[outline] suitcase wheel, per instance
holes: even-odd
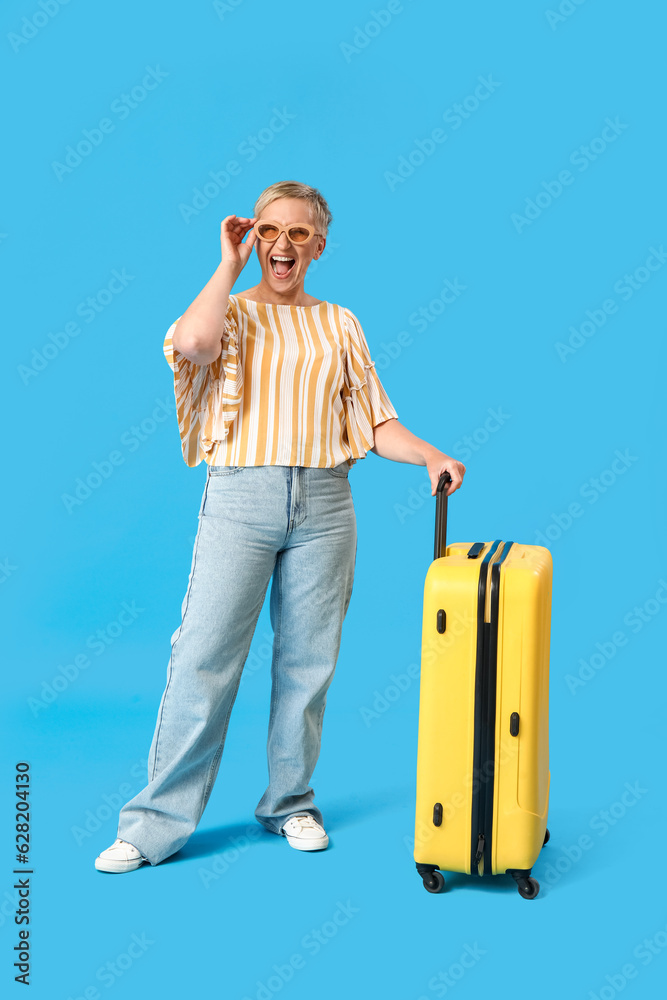
[[[443,874],[438,870],[436,870],[423,876],[423,884],[426,890],[431,893],[439,893],[444,889],[445,881]]]
[[[538,895],[540,887],[539,883],[534,877],[528,877],[526,878],[518,878],[517,883],[518,891],[521,896],[526,899],[533,899]]]

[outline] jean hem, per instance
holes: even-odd
[[[275,833],[281,836],[285,836],[285,834],[281,831],[284,826],[292,817],[307,814],[313,817],[314,820],[322,825],[323,821],[312,811],[308,809],[301,809],[293,812],[277,821],[278,827],[277,829],[272,825],[256,817],[257,822],[270,832]]]

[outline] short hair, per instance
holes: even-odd
[[[326,236],[333,217],[326,201],[318,189],[296,181],[281,181],[271,185],[262,192],[255,203],[254,210],[254,216],[259,217],[267,206],[273,201],[279,198],[299,198],[308,202],[312,209],[316,222],[316,230]]]

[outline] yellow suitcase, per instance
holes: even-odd
[[[538,894],[539,885],[530,871],[548,838],[547,821],[550,779],[548,749],[548,698],[552,568],[552,555],[546,547],[502,541],[446,544],[447,498],[443,491],[452,478],[445,472],[437,485],[434,559],[428,570],[424,587],[414,858],[426,890],[436,893],[444,888],[443,870],[479,875],[512,874],[522,897],[532,899]]]

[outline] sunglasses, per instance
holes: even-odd
[[[306,243],[315,235],[324,235],[314,230],[314,227],[306,224],[295,224],[284,227],[277,222],[265,220],[261,220],[256,223],[253,228],[258,238],[267,242],[275,242],[284,231],[287,235],[291,243],[302,245]]]

